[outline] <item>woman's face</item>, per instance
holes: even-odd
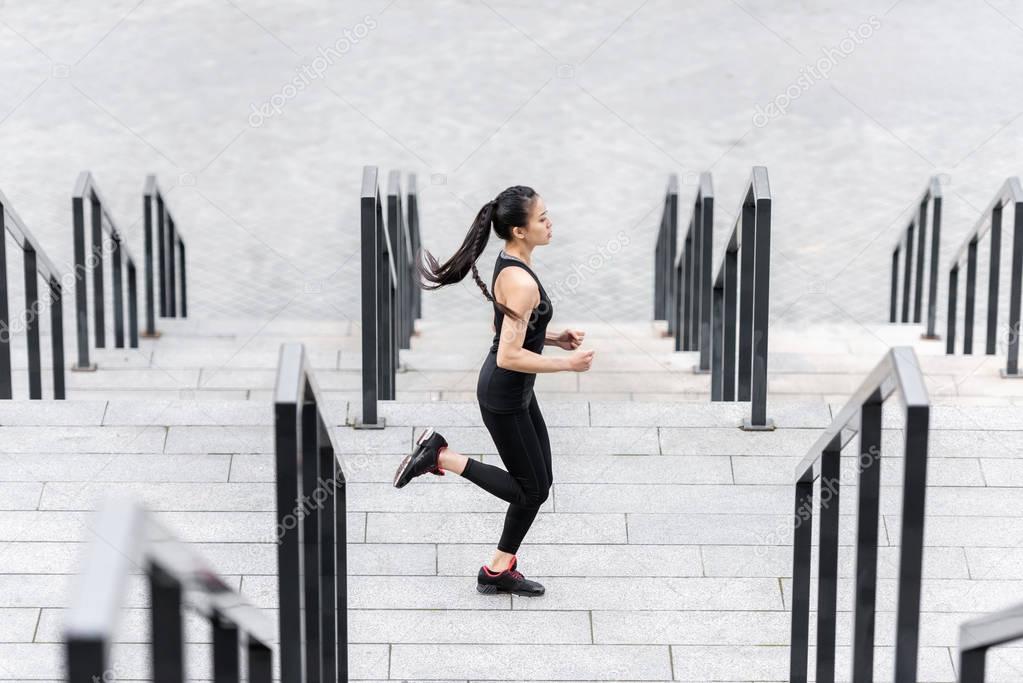
[[[547,208],[541,196],[536,195],[530,204],[528,225],[514,228],[513,232],[531,246],[548,244],[552,236],[552,222],[548,214]]]

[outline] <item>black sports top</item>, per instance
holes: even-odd
[[[498,367],[496,361],[504,316],[494,302],[495,333],[492,345],[479,373],[477,388],[477,399],[481,406],[493,412],[504,413],[517,412],[528,408],[533,396],[535,373],[526,373]],[[543,351],[547,326],[553,315],[552,305],[542,284],[530,267],[519,259],[506,255],[502,249],[496,260],[491,285],[491,293],[500,271],[507,267],[516,266],[525,269],[536,280],[540,294],[540,303],[530,313],[522,348],[539,354]]]

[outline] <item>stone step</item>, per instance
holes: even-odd
[[[738,674],[715,650],[744,651],[766,679],[784,675],[770,648],[785,653],[791,581],[792,469],[839,408],[821,400],[775,399],[770,404],[779,429],[766,434],[736,430],[747,404],[598,401],[543,403],[553,454],[554,484],[520,552],[520,567],[548,587],[539,599],[480,596],[473,588],[474,574],[492,552],[508,505],[455,475],[419,479],[398,492],[389,477],[422,426],[436,425],[454,447],[493,465],[502,466],[475,402],[381,402],[388,426],[381,430],[353,430],[356,402],[328,399],[322,407],[336,439],[346,474],[352,676],[369,679],[400,675],[472,679],[512,648],[541,648],[539,664],[508,660],[509,677],[548,680],[569,671],[597,679],[616,669],[662,681],[680,673],[702,680]],[[0,402],[0,540],[7,550],[0,571],[0,666],[24,679],[24,656],[36,657],[33,677],[60,677],[59,624],[85,544],[90,538],[91,509],[111,494],[141,498],[171,530],[202,552],[230,584],[267,609],[276,607],[276,542],[271,405],[267,400],[113,400]],[[1023,407],[955,405],[933,408],[927,508],[922,667],[939,669],[937,651],[947,659],[961,616],[998,606],[1023,578],[1023,471],[1017,456],[1023,446]],[[888,407],[883,445],[879,565],[880,625],[891,626],[892,583],[897,571],[902,435],[898,410]],[[855,451],[846,451],[840,524],[840,583],[845,597],[855,569]],[[130,678],[145,671],[144,627],[114,651],[119,672]],[[127,587],[126,623],[144,620],[145,592],[137,575]],[[201,663],[208,654],[208,635],[189,638]],[[464,654],[467,661],[448,662],[433,647]],[[891,644],[890,631],[878,631],[881,653]]]

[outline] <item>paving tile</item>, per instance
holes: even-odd
[[[803,457],[767,456],[736,456],[731,459],[736,484],[792,484],[795,480],[794,470]],[[931,458],[928,463],[927,479],[930,486],[985,486],[986,482],[981,470],[980,460],[974,458]],[[882,455],[882,481],[890,485],[902,485],[905,462],[901,457]],[[847,455],[842,457],[841,481],[843,485],[856,481],[858,474],[858,455]],[[847,453],[855,452],[847,449]]]
[[[25,643],[32,642],[40,616],[40,610],[36,608],[0,608],[0,643]],[[587,618],[587,636],[589,624]]]
[[[684,428],[662,427],[658,429],[662,454],[697,455],[773,455],[803,457],[820,435],[820,430],[812,429],[781,429],[771,432],[745,432],[735,427],[727,428]]]
[[[792,548],[784,546],[744,546],[708,545],[701,548],[705,575],[711,577],[743,576],[748,577],[792,577]],[[966,556],[962,548],[925,548],[924,573],[925,580],[933,578],[969,578]],[[900,547],[880,547],[878,555],[878,576],[886,578],[898,578]],[[839,553],[839,575],[847,577],[855,576],[855,551],[850,547],[847,552]],[[814,556],[814,571],[816,571],[816,550]]]
[[[100,426],[107,404],[103,400],[78,400],[72,401],[51,399],[38,401],[4,401],[0,406],[0,426],[31,426],[35,425],[54,426]]]
[[[785,514],[792,506],[792,487],[774,486],[650,484],[619,484],[615,483],[587,484],[563,483],[555,482],[553,486],[558,511],[571,512],[610,512],[711,513],[740,513]]]
[[[590,645],[533,645],[529,647],[529,657],[523,657],[522,645],[468,645],[395,644],[391,649],[391,677],[404,679],[446,677],[462,679],[513,680],[551,679],[556,680],[584,678],[595,680],[670,680],[672,676],[668,648],[663,646]]]
[[[653,610],[627,609],[623,610],[596,610],[592,611],[594,642],[599,643],[630,644],[706,645],[734,646],[749,645],[773,645],[787,642],[790,636],[791,613],[783,610],[771,611],[728,610],[716,611],[690,610]]]
[[[672,648],[675,681],[734,681],[741,680],[772,681],[786,681],[789,675],[788,648],[783,645],[765,646],[718,647],[712,646],[680,646]],[[919,648],[918,681],[953,681],[955,677],[948,650],[944,648]],[[894,647],[875,647],[875,676],[883,677],[893,670]],[[837,647],[836,652],[836,672],[851,671],[850,647]],[[816,656],[815,650],[811,649],[811,663]]]
[[[0,481],[35,481],[39,482],[104,481],[130,482],[142,479],[152,482],[227,482],[231,456],[202,454],[182,455],[135,454],[128,453],[111,455],[58,453],[40,457],[38,453],[0,454],[3,468],[0,472]]]
[[[37,483],[23,482],[16,483],[0,483],[0,510],[32,510],[38,507],[42,493],[42,485]]]
[[[1018,580],[985,579],[981,580],[941,579],[931,579],[921,583],[921,612],[967,612],[971,611],[988,612],[1002,609],[1014,603],[1005,596],[1014,595],[1020,585]],[[877,603],[879,609],[893,610],[896,604],[898,583],[896,579],[879,578],[877,582]],[[855,589],[854,578],[840,578],[838,582],[838,604],[852,605]],[[781,582],[785,605],[791,607],[791,579],[782,578]],[[813,605],[817,602],[816,582],[811,582],[810,598]]]
[[[460,577],[422,576],[351,576],[348,581],[349,607],[355,609],[411,609],[434,610],[459,609],[510,609],[511,595],[482,595],[476,591],[476,575]],[[242,579],[242,592],[257,607],[277,608],[278,599],[277,576],[249,575]]]
[[[31,426],[0,427],[0,453],[97,453],[101,454],[122,453],[162,453],[167,432],[163,426],[135,427],[94,427],[68,426],[42,430]]]
[[[240,511],[275,510],[273,488],[265,484],[241,483],[207,483],[200,486],[174,483],[100,482],[71,483],[50,482],[45,485],[39,507],[45,510],[92,510],[106,497],[112,495],[123,495],[140,499],[150,510]]]
[[[199,401],[159,400],[137,401],[111,400],[103,420],[103,425],[120,425],[145,426],[154,424],[170,426],[194,425],[217,426],[258,426],[272,424],[273,415],[272,406],[267,403],[244,401]]]
[[[369,512],[366,519],[366,541],[371,542],[493,543],[496,547],[504,522],[505,513],[439,513],[423,512],[409,513],[387,512]],[[563,513],[551,514],[539,512],[522,547],[526,548],[531,543],[603,544],[608,543],[625,543],[627,539],[624,514],[577,514]]]
[[[273,429],[269,426],[172,426],[167,428],[166,453],[273,453]]]
[[[592,425],[602,426],[716,427],[723,428],[732,427],[749,416],[750,408],[747,403],[720,403],[664,404],[621,401],[612,402],[600,401],[591,401]],[[779,427],[823,428],[830,424],[831,418],[827,405],[820,401],[795,401],[783,400],[769,402],[769,415]]]
[[[667,576],[672,577],[701,576],[703,572],[699,548],[694,546],[602,544],[542,544],[534,541],[523,545],[518,555],[519,565],[527,575],[560,576],[613,576],[624,577],[647,576]],[[477,572],[481,563],[488,562],[494,551],[493,544],[441,544],[437,546],[437,574],[462,576]]]
[[[768,514],[642,513],[629,513],[627,517],[629,542],[644,544],[661,543],[711,545],[792,546],[793,523],[791,514],[772,515]],[[855,515],[840,515],[839,538],[840,545],[854,546],[856,537]],[[887,545],[887,536],[881,532],[878,544]]]
[[[547,589],[543,596],[532,598],[513,596],[513,609],[577,609],[588,610],[611,609],[727,610],[739,604],[748,609],[769,610],[783,608],[777,578],[633,577],[626,581],[610,577],[538,577]]]
[[[732,484],[732,469],[730,459],[726,456],[658,456],[616,455],[565,455],[560,453],[551,457],[554,481],[560,483],[595,483],[613,481],[620,483],[707,484]],[[497,456],[483,456],[483,461],[503,467]]]
[[[505,609],[481,609],[439,609],[435,610],[413,609],[402,610],[380,609],[353,609],[349,611],[349,633],[353,642],[421,643],[524,644],[538,645],[591,643],[591,627],[588,613],[581,611],[522,612]]]

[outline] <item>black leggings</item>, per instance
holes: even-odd
[[[534,394],[528,407],[522,411],[510,414],[494,413],[480,405],[483,421],[490,433],[506,470],[469,458],[461,476],[509,504],[498,549],[507,553],[516,554],[541,505],[547,500],[552,480],[550,441],[545,424]]]

